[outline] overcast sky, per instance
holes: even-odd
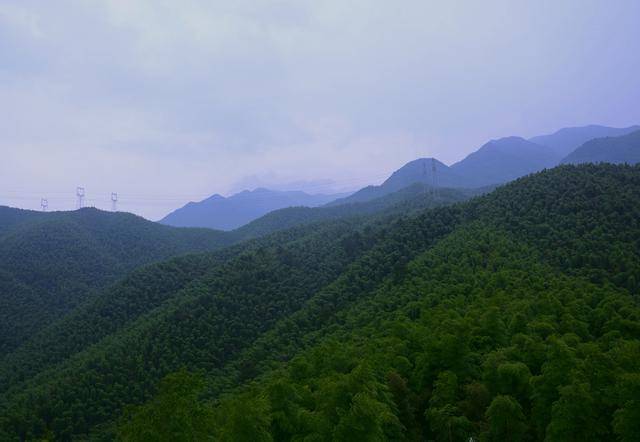
[[[588,123],[622,126],[640,123],[640,0],[592,1],[459,1],[293,0],[289,1],[105,0],[0,0],[0,204],[39,209],[40,197],[48,197],[50,209],[73,209],[75,188],[84,185],[89,204],[108,209],[110,192],[119,192],[121,208],[155,220],[184,202],[252,187],[299,188],[315,193],[379,183],[393,170],[418,157],[434,156],[450,165],[490,139],[510,135],[530,136]]]

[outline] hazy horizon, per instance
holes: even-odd
[[[525,2],[498,1],[446,4],[412,1],[400,5],[383,2],[259,2],[209,3],[197,1],[169,2],[103,0],[89,3],[65,0],[53,3],[10,0],[0,3],[0,151],[0,205],[39,209],[41,196],[49,199],[49,210],[74,209],[76,186],[85,186],[88,204],[108,210],[111,191],[120,194],[120,208],[155,220],[191,200],[258,187],[328,193],[377,184],[409,160],[433,156],[447,164],[455,163],[491,139],[514,135],[528,137],[556,132],[559,128],[595,124],[623,127],[640,124],[640,59],[637,55],[640,44],[640,3],[631,0],[608,3],[595,1]]]

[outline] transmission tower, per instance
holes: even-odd
[[[112,212],[116,212],[117,210],[117,208],[118,194],[114,192],[115,193],[111,193],[111,203],[112,201],[111,208]]]
[[[437,190],[438,186],[437,176],[436,161],[433,157],[431,162],[432,168],[432,174],[433,192],[433,196],[437,198],[438,194]]]
[[[77,187],[76,191],[77,201],[77,209],[79,209],[83,208],[84,204],[85,191],[84,187]]]
[[[43,212],[46,212],[48,208],[48,200],[46,198],[42,198],[41,201],[41,208]]]

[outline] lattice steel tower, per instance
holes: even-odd
[[[117,210],[117,208],[118,194],[114,192],[112,193],[111,194],[111,208],[112,212],[116,212]]]
[[[76,191],[77,201],[77,209],[80,209],[84,207],[85,190],[84,187],[77,187]]]

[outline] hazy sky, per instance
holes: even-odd
[[[217,192],[224,194],[247,187],[298,187],[313,193],[377,183],[399,166],[417,157],[435,156],[446,163],[456,162],[489,139],[509,135],[531,136],[555,131],[561,127],[595,123],[620,127],[640,123],[640,0],[588,1],[459,1],[293,0],[289,1],[105,0],[0,0],[0,204],[39,209],[40,197],[48,197],[50,209],[73,209],[75,188],[84,185],[89,203],[107,209],[110,191],[119,192],[122,208],[156,220],[172,208]]]

